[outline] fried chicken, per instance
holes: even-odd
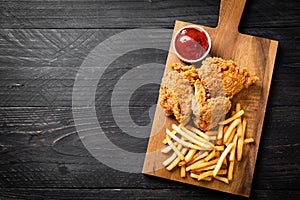
[[[250,74],[246,68],[238,68],[237,63],[231,60],[226,60],[221,58],[215,57],[211,58],[211,57],[204,60],[200,69],[198,70],[200,79],[204,79],[208,88],[209,92],[211,93],[212,97],[219,96],[224,94],[231,99],[232,99],[235,94],[239,93],[242,89],[247,88],[258,80],[258,77],[252,74]]]
[[[204,84],[202,83],[205,81],[197,80],[194,85],[195,87],[195,94],[192,100],[192,110],[194,115],[193,120],[196,126],[203,131],[206,131],[216,126],[219,122],[225,118],[226,113],[230,110],[231,104],[231,103],[228,97],[219,96],[214,98],[209,98],[210,95],[208,94]]]
[[[189,121],[191,113],[191,104],[193,92],[193,88],[187,78],[183,76],[178,72],[174,70],[167,70],[162,80],[160,91],[159,103],[164,109],[167,116],[174,114],[176,120],[180,123],[184,123]]]
[[[163,107],[167,116],[174,114],[176,120],[180,123],[184,123],[189,121],[191,115],[193,114],[193,120],[195,125],[202,130],[206,131],[216,126],[218,122],[224,119],[226,114],[230,110],[231,104],[230,99],[244,88],[246,88],[258,80],[258,77],[250,73],[244,68],[239,68],[235,62],[231,60],[225,60],[221,58],[213,57],[215,58],[208,58],[202,62],[202,65],[200,69],[196,69],[195,65],[188,65],[186,66],[180,63],[176,63],[169,65],[163,78],[160,90],[159,104]]]

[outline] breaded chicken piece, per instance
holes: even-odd
[[[197,80],[194,85],[195,89],[195,94],[192,100],[192,110],[194,115],[193,120],[196,126],[203,131],[206,131],[214,127],[221,121],[225,118],[226,113],[230,110],[231,106],[231,103],[228,97],[220,96],[213,98],[209,98],[205,84],[202,83],[205,81]]]
[[[193,120],[196,126],[201,130],[206,131],[214,127],[225,118],[226,113],[230,110],[231,104],[230,99],[244,88],[246,88],[258,80],[258,77],[249,73],[245,68],[239,68],[235,62],[231,60],[226,60],[215,57],[213,58],[208,58],[202,62],[202,66],[199,70],[193,65],[186,66],[180,63],[176,63],[168,65],[160,88],[159,104],[163,107],[167,116],[174,114],[176,120],[180,123],[187,123],[190,119],[190,114],[194,115]]]
[[[216,57],[208,58],[203,61],[201,67],[198,71],[199,75],[199,80],[196,81],[194,85],[195,89],[195,94],[192,103],[192,110],[194,115],[193,120],[196,126],[201,130],[206,131],[216,126],[219,121],[223,120],[226,114],[230,110],[231,104],[230,99],[236,94],[240,92],[244,88],[250,87],[249,86],[258,80],[258,77],[249,73],[246,68],[239,68],[235,62],[231,60],[226,60]]]
[[[198,75],[198,71],[194,65],[186,65],[186,66],[180,63],[175,63],[168,65],[169,68],[175,70],[181,74],[179,75],[181,75],[188,79],[190,84],[193,85],[197,79],[199,79]]]
[[[189,121],[191,113],[191,104],[193,92],[193,88],[190,83],[188,79],[183,76],[178,72],[174,70],[166,70],[164,77],[163,77],[160,89],[159,103],[164,109],[167,116],[174,114],[176,120],[180,123],[184,123]]]
[[[252,84],[256,82],[259,78],[252,74],[250,74],[246,68],[239,68],[236,62],[229,60],[221,59],[223,58],[213,57],[214,58],[209,57],[203,61],[200,69],[198,70],[200,79],[205,80],[208,89],[212,97],[220,96],[224,96],[224,94],[231,99],[235,94],[239,93],[242,89],[247,88]]]

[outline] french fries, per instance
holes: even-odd
[[[241,119],[239,118],[237,119],[235,119],[230,125],[224,134],[224,137],[223,142],[226,143],[230,137],[235,127],[236,127],[241,123]]]
[[[221,167],[223,162],[227,155],[230,151],[233,146],[233,143],[229,144],[231,145],[228,145],[222,154],[220,158],[220,160],[219,158],[216,166],[213,172],[213,176],[216,176],[218,173]]]
[[[224,121],[220,122],[219,125],[225,125],[235,120],[236,119],[240,118],[244,113],[244,110],[240,110],[240,111],[236,113],[236,114],[229,118]]]
[[[174,151],[178,156],[180,159],[180,160],[184,160],[184,157],[180,151],[174,144],[171,140],[169,136],[166,137],[167,142],[169,145]]]
[[[170,165],[165,168],[169,171],[170,171],[177,166],[180,161],[180,159],[178,156]],[[187,148],[183,148],[181,152],[183,154],[184,154],[189,150]]]
[[[172,163],[172,161],[176,159],[177,155],[177,153],[173,152],[173,154],[167,159],[162,163],[164,164],[162,165],[167,166],[171,163]],[[182,145],[180,143],[177,147],[179,151],[182,149]]]
[[[186,125],[187,123],[177,125],[172,123],[172,130],[166,129],[166,137],[163,142],[167,146],[161,150],[162,153],[171,155],[162,163],[169,172],[176,167],[180,167],[180,177],[185,178],[189,176],[200,181],[211,181],[215,179],[228,184],[234,179],[234,173],[235,161],[242,161],[243,150],[243,146],[249,144],[254,143],[254,138],[250,137],[246,139],[246,127],[247,123],[245,117],[243,116],[245,112],[242,108],[240,103],[236,103],[236,109],[232,112],[230,117],[219,123],[218,129],[210,130],[206,132],[203,132],[196,128],[190,125]]]

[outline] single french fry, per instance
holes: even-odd
[[[223,138],[223,131],[224,125],[219,125],[218,130],[218,134],[217,139],[220,140]]]
[[[186,155],[185,157],[185,161],[187,162],[191,161],[194,155],[196,154],[197,150],[193,149],[190,149]]]
[[[230,135],[225,145],[227,146],[231,143],[232,143],[233,140],[237,129],[235,127],[230,134]]]
[[[193,160],[185,165],[190,166],[196,163],[198,163],[198,164],[206,162],[203,157],[202,159],[201,159],[197,161],[193,161]]]
[[[240,137],[242,136],[243,128],[243,123],[240,123],[237,128],[237,136]]]
[[[230,153],[230,158],[229,159],[230,161],[234,161],[235,159],[236,148],[238,139],[238,137],[239,136],[235,135],[233,142],[234,145]]]
[[[167,167],[165,168],[169,171],[170,171],[177,166],[177,165],[180,161],[180,158],[178,157]],[[184,155],[185,155],[188,150],[187,148],[183,148],[181,151],[181,154]]]
[[[171,140],[169,136],[166,137],[167,142],[169,145],[178,156],[180,159],[180,160],[184,160],[184,156],[182,155],[180,151],[174,144]]]
[[[192,160],[201,155],[204,153],[207,153],[208,156],[208,152],[206,151],[198,151],[193,155]],[[205,156],[204,155],[204,157],[205,157]]]
[[[213,175],[213,171],[206,171],[208,172],[204,172],[197,176],[199,177],[198,178],[197,177],[198,181],[204,179],[205,178]]]
[[[193,160],[190,160],[188,164],[190,164],[195,163],[195,162],[200,160],[207,156],[208,154],[208,152],[199,152],[197,153],[196,153],[192,159]]]
[[[200,163],[204,163],[206,161],[204,159],[200,159],[200,160],[193,162],[187,163],[186,171],[194,170],[197,168],[194,169],[189,166],[193,166],[192,167],[202,164]]]
[[[187,167],[186,168],[187,172],[188,171],[201,168],[212,165],[217,163],[219,159],[215,159],[213,160],[212,160],[208,162],[199,162],[203,160],[201,160]]]
[[[231,135],[232,132],[234,128],[238,126],[238,124],[242,123],[241,122],[241,119],[239,118],[237,119],[236,119],[230,124],[228,129],[224,134],[223,142],[226,143],[227,143],[228,140]]]
[[[209,170],[213,170],[216,166],[216,164],[213,165],[201,168],[194,170],[192,171],[196,172],[200,172]]]
[[[201,180],[205,178],[213,175],[213,170],[209,171],[207,171],[202,173],[199,175],[198,176],[198,180]],[[218,175],[223,175],[227,173],[227,170],[220,170],[218,173]]]
[[[172,149],[169,145],[167,146],[160,151],[165,154],[169,153]]]
[[[243,123],[243,127],[242,131],[243,129],[242,134],[245,135],[246,130],[247,122],[245,118],[243,118],[242,125]]]
[[[238,140],[237,145],[237,160],[240,161],[241,161],[242,158],[244,138],[245,133],[246,125],[247,124],[245,118],[244,118],[242,123],[243,127],[243,129],[242,134]]]
[[[219,151],[224,151],[224,145],[220,146],[216,146],[215,145],[214,150]]]
[[[219,125],[225,125],[239,118],[244,114],[244,110],[241,110],[235,114],[231,117],[221,122],[219,122]]]
[[[215,156],[217,158],[219,158],[221,154],[220,151],[216,151]]]
[[[237,160],[240,161],[242,160],[242,156],[243,144],[243,139],[241,138],[238,139],[237,148]]]
[[[194,132],[200,136],[206,139],[207,140],[209,140],[208,136],[204,133],[198,129],[194,127],[187,125],[186,128],[189,129],[189,130]]]
[[[247,144],[255,142],[254,141],[254,139],[252,138],[248,138],[244,140],[243,144]]]
[[[181,168],[180,172],[180,176],[183,178],[187,176],[186,175],[185,165],[182,165]]]
[[[164,166],[168,166],[171,162],[172,164],[172,161],[176,159],[178,155],[174,152],[173,153],[173,154],[162,163]],[[182,145],[180,143],[177,147],[179,151],[182,149]]]
[[[228,169],[228,179],[230,182],[233,178],[233,173],[234,165],[234,161],[230,161],[230,163]]]
[[[217,176],[213,177],[217,180],[224,182],[224,183],[229,184],[229,182],[228,178]]]
[[[215,150],[214,150],[210,152],[208,156],[203,159],[207,162],[213,158],[214,158],[215,154]]]
[[[229,126],[227,125],[225,125],[223,129],[223,136],[224,138],[224,133],[228,130]]]
[[[204,177],[206,178],[201,179],[201,181],[212,181],[212,177],[210,176],[208,177]]]
[[[190,173],[191,178],[198,179],[199,174],[194,173]],[[204,178],[200,181],[212,181],[212,177],[205,177],[207,178]]]
[[[191,179],[192,178],[198,179],[198,177],[199,175],[192,172],[190,174]]]
[[[223,162],[227,155],[230,151],[234,144],[232,143],[230,144],[229,144],[221,155],[217,162],[217,165],[213,172],[213,176],[215,177],[218,173],[221,167]]]
[[[183,140],[179,138],[173,134],[171,132],[169,129],[166,129],[166,133],[174,140],[176,141],[180,144],[181,144],[186,147],[194,149],[203,150],[203,148],[192,144]]]

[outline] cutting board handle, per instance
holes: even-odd
[[[234,32],[238,33],[238,28],[241,18],[246,2],[246,0],[221,0],[219,16],[219,20],[218,25],[216,28],[223,30],[225,31],[223,32]]]

